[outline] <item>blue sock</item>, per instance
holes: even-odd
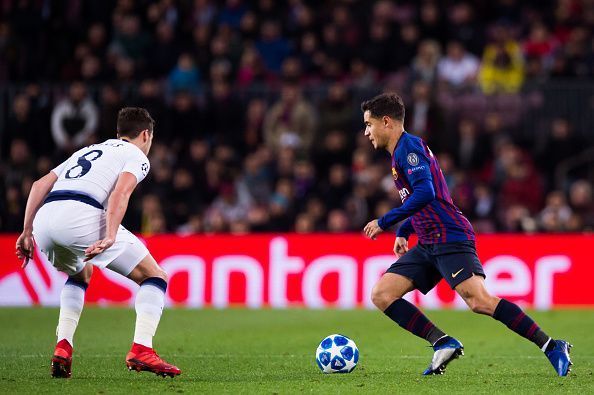
[[[414,305],[403,299],[397,299],[383,312],[386,315],[400,326],[410,332],[428,341],[433,345],[441,338],[445,336],[445,333],[438,328]]]
[[[538,325],[515,304],[504,299],[501,299],[496,308],[493,315],[493,318],[505,324],[507,327],[521,336],[535,343],[541,350],[550,338],[546,333],[542,331]],[[549,342],[548,347],[554,347],[554,342]],[[548,349],[542,351],[548,351]]]

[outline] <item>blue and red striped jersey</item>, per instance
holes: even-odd
[[[410,222],[421,243],[429,244],[462,241],[475,239],[474,231],[469,221],[458,208],[454,205],[441,169],[437,160],[425,142],[419,137],[403,132],[392,155],[392,174],[403,205],[414,192],[414,185],[420,185],[429,181],[434,189],[434,199],[419,210],[411,214]],[[382,218],[387,226],[392,221],[385,218],[388,214]],[[403,218],[392,218],[398,222]]]

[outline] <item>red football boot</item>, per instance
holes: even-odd
[[[126,356],[126,364],[129,370],[136,370],[137,372],[144,371],[148,371],[164,377],[168,376],[173,377],[181,374],[181,370],[175,366],[167,363],[156,353],[154,349],[135,343],[134,342],[131,349]]]
[[[72,357],[73,349],[70,343],[65,339],[61,339],[57,344],[53,356],[51,360],[51,376],[57,378],[71,378],[71,373]]]

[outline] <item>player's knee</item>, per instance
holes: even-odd
[[[159,267],[158,276],[159,277],[165,281],[167,284],[168,280],[168,275],[166,271]]]
[[[68,277],[75,281],[89,285],[92,276],[93,270],[93,265],[89,264],[87,264],[80,272],[74,275]]]
[[[494,311],[493,297],[488,296],[486,297],[475,297],[467,299],[466,301],[470,309],[475,313],[479,314],[492,315]]]
[[[168,276],[166,272],[161,268],[158,265],[145,273],[145,279],[152,278],[159,278],[163,280],[167,283],[168,281]]]
[[[396,295],[383,287],[376,286],[372,289],[371,296],[371,300],[374,305],[379,309],[383,311],[391,304],[397,299],[399,299],[401,296]]]

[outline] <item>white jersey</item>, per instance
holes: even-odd
[[[115,186],[119,176],[123,172],[133,173],[139,183],[145,178],[150,169],[150,163],[145,154],[134,144],[118,139],[110,139],[102,143],[93,145],[80,149],[64,162],[52,170],[58,177],[52,191],[65,190],[78,192],[88,195],[106,207],[108,198]]]

